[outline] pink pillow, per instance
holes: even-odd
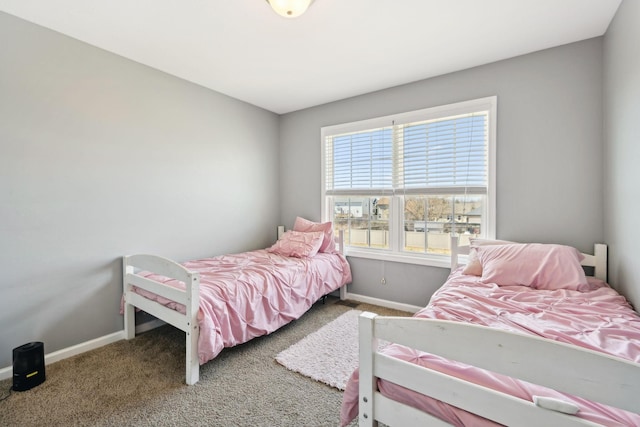
[[[308,257],[312,257],[316,255],[324,239],[324,232],[308,232],[286,231],[274,245],[267,249],[268,252],[275,253],[283,256],[303,258]]]
[[[548,244],[537,244],[517,244],[482,246],[477,248],[478,258],[482,266],[482,276],[481,281],[485,283],[494,283],[500,286],[523,285],[538,289],[554,290],[559,289],[580,290],[589,286],[580,262],[584,258],[582,254],[574,248],[568,246]]]
[[[482,276],[482,266],[478,258],[477,253],[477,248],[481,246],[492,245],[498,245],[511,244],[515,242],[499,240],[479,239],[475,238],[470,240],[470,248],[468,262],[463,271],[462,274],[469,275]]]
[[[332,253],[336,253],[332,222],[318,223],[310,221],[301,217],[297,217],[293,229],[294,231],[303,232],[315,232],[322,231],[324,234],[323,242],[318,252]]]

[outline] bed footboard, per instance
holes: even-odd
[[[200,275],[189,271],[177,263],[168,259],[153,255],[140,254],[123,257],[123,287],[124,309],[124,324],[126,339],[132,339],[135,335],[135,308],[138,308],[179,329],[186,333],[186,383],[190,385],[195,384],[199,379],[199,369],[198,350],[199,328],[197,318],[199,307],[199,287]],[[185,306],[186,313],[184,314],[137,294],[133,290],[134,286],[176,302]],[[185,290],[180,289],[137,275],[137,271],[146,271],[180,281],[185,284]]]
[[[450,425],[425,413],[384,396],[377,389],[377,378],[383,379],[505,425],[538,426],[542,425],[593,426],[592,422],[567,414],[544,408],[540,405],[446,375],[381,353],[376,345],[379,339],[396,343],[537,384],[559,391],[640,414],[640,364],[593,351],[533,336],[528,336],[471,324],[429,319],[384,317],[364,312],[359,319],[360,372],[359,377],[359,426],[376,426],[378,421],[391,425]]]

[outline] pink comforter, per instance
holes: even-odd
[[[300,258],[286,257],[261,250],[186,262],[181,265],[192,271],[200,273],[200,309],[198,315],[200,330],[198,351],[199,363],[203,364],[217,356],[224,348],[247,342],[252,338],[268,334],[302,315],[321,297],[352,281],[350,267],[343,255],[320,253],[311,258]],[[184,306],[138,288],[137,292],[166,306],[184,313]],[[182,282],[151,274],[142,275],[167,284],[184,289]]]
[[[623,297],[602,282],[595,279],[589,279],[591,290],[586,292],[563,290],[536,290],[522,286],[500,287],[494,284],[484,284],[474,276],[464,276],[459,269],[452,273],[446,284],[435,293],[428,306],[416,313],[417,317],[466,322],[543,337],[603,352],[640,363],[640,318]],[[577,416],[608,426],[640,426],[640,415],[627,412],[563,394],[538,386],[450,361],[392,343],[383,351],[393,356],[443,372],[531,401],[534,394],[561,398],[576,404],[581,408]],[[483,426],[496,424],[485,419],[388,382],[378,381],[378,388],[383,394],[432,414],[457,426]],[[348,424],[358,414],[358,374],[356,370],[348,382],[343,399],[341,414],[341,426]]]

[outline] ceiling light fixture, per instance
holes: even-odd
[[[280,15],[287,18],[294,18],[299,16],[303,14],[314,0],[266,0],[270,5],[275,12]]]

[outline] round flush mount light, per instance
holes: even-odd
[[[314,0],[266,0],[275,12],[280,15],[287,18],[294,18],[299,16],[303,14],[308,8],[313,1]]]

